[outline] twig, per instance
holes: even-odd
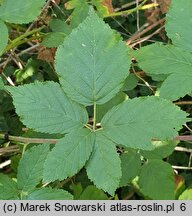
[[[192,129],[186,124],[183,125],[192,133]]]
[[[11,50],[12,58],[15,63],[18,67],[18,68],[22,70],[24,65],[24,61],[23,63],[22,61],[18,56],[13,50]]]
[[[28,41],[27,37],[39,32],[44,28],[45,28],[45,25],[39,28],[35,29],[34,29],[30,31],[26,32],[13,40],[12,41],[10,44],[8,44],[4,51],[5,52],[6,52],[18,46],[18,45],[22,45],[21,44]],[[40,36],[35,37],[37,38]],[[34,38],[32,37],[31,37],[32,39]]]
[[[173,169],[188,170],[192,170],[192,167],[178,166],[172,166]]]
[[[188,168],[189,167],[191,167],[192,156],[192,152],[191,151],[189,158]]]
[[[19,152],[19,150],[18,146],[14,145],[13,146],[3,147],[5,148],[0,148],[0,155],[3,155],[9,153],[15,153]]]
[[[117,12],[121,10],[132,6],[136,4],[136,1],[132,1],[134,2],[127,3],[123,5],[119,8],[114,9],[115,12]],[[137,2],[140,2],[144,0],[142,0],[137,0]]]
[[[41,44],[36,44],[34,45],[33,45],[30,47],[24,50],[17,54],[19,56],[20,56],[35,49],[39,47],[40,45]]]
[[[2,72],[0,73],[3,77],[4,75],[4,77],[11,86],[15,86],[14,82],[13,82],[9,76],[8,77]]]
[[[165,20],[165,18],[161,18],[163,19],[159,20],[155,23],[149,26],[145,29],[142,31],[137,33],[128,39],[126,42],[127,45],[130,45],[132,42],[133,41],[140,37],[144,34],[156,27],[157,25],[162,24]]]
[[[0,139],[6,139],[10,141],[20,142],[25,143],[38,143],[36,144],[40,143],[55,144],[60,140],[58,139],[52,139],[36,138],[28,138],[24,137],[16,136],[7,135],[0,133]],[[174,140],[187,141],[192,141],[192,135],[187,135],[185,136],[178,136],[174,138]],[[153,141],[159,141],[154,139]]]
[[[28,48],[18,53],[17,52],[17,56],[21,56],[22,55],[33,50],[34,49],[38,48],[40,46],[39,42],[38,44],[31,44],[31,47]],[[10,56],[5,60],[7,61],[5,61],[0,64],[0,68],[3,67],[4,69],[6,65],[12,60],[11,55],[10,53]],[[1,74],[5,76],[3,73]],[[13,51],[15,50],[14,48]]]
[[[10,141],[20,142],[25,143],[44,143],[51,144],[55,144],[57,143],[59,139],[52,139],[36,138],[29,138],[17,136],[14,136],[8,135],[7,139]],[[3,139],[5,138],[5,134],[0,134],[0,138]]]
[[[136,84],[139,86],[143,86],[146,87],[146,85],[141,83]],[[157,86],[151,85],[149,85],[153,88],[157,88]]]
[[[11,164],[11,160],[8,160],[0,164],[0,169],[2,169],[7,166]]]
[[[134,73],[146,86],[154,93],[154,91],[152,87],[151,87],[147,81],[146,81],[136,73],[136,72],[133,65],[132,64],[132,69]]]
[[[159,33],[164,27],[165,26],[161,26],[161,27],[151,34],[138,40],[138,41],[132,44],[130,44],[131,49],[132,48],[138,44],[139,44],[147,40],[148,40],[153,36]]]
[[[192,101],[177,101],[179,102],[174,102],[174,104],[179,105],[192,105]]]
[[[38,19],[39,21],[39,19],[42,15],[45,10],[46,10],[49,5],[51,1],[52,0],[48,0],[42,9],[40,14],[34,22],[32,22],[32,23],[27,30],[27,32],[31,30],[36,22]]]
[[[185,152],[190,153],[192,153],[192,149],[190,149],[183,147],[177,146],[176,148],[175,146],[175,151]]]
[[[158,5],[159,4],[152,3],[147,5],[143,5],[149,0],[143,0],[143,2],[139,5],[137,6],[139,7],[135,7],[135,8],[123,11],[121,11],[113,13],[108,14],[103,17],[104,18],[114,17],[118,16],[122,16],[131,14],[139,10],[145,10]]]
[[[137,31],[140,31],[140,21],[139,10],[136,11],[137,17]],[[136,5],[137,9],[139,6],[139,2],[140,1],[136,0]]]
[[[186,141],[192,141],[192,135],[187,135],[185,136],[179,136],[175,137],[175,140]]]

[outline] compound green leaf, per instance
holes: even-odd
[[[160,89],[160,96],[171,100],[176,100],[180,98],[180,97],[184,97],[187,93],[189,96],[192,92],[192,69],[191,67],[191,71],[183,71],[183,73],[174,73],[169,76],[168,77],[163,83]]]
[[[84,166],[86,162],[89,158],[92,150],[95,138],[95,134],[90,131],[91,130],[85,129],[81,129],[73,132],[67,135],[59,141],[53,149],[49,154],[45,163],[44,170],[44,182],[47,182],[57,180],[57,179],[62,180],[66,178],[74,175]]]
[[[138,62],[139,66],[146,72],[150,74],[167,74],[180,73],[184,75],[185,72],[192,72],[192,54],[188,52],[184,52],[184,51],[172,45],[165,46],[162,44],[158,43],[154,43],[154,44],[143,47],[137,51],[133,52],[133,56],[135,57]]]
[[[0,55],[2,54],[7,44],[8,40],[8,35],[9,37],[8,33],[8,30],[6,24],[2,21],[0,19]]]
[[[26,200],[72,200],[73,198],[73,196],[68,192],[64,190],[60,189],[44,188],[37,190],[32,192],[32,193],[27,196]]]
[[[171,100],[175,100],[180,98],[192,92],[192,53],[186,52],[174,46],[164,46],[161,44],[157,43],[142,48],[133,54],[136,58],[139,64],[147,73],[155,75],[160,74],[165,74],[169,75],[162,85],[160,89],[160,96]]]
[[[17,183],[7,176],[2,174],[0,174],[0,200],[4,200],[17,199],[19,194],[18,188],[17,187]]]
[[[130,60],[128,56],[128,49],[124,43],[120,39],[120,37],[91,10],[90,11],[89,16],[75,29],[72,32],[65,40],[63,44],[57,50],[55,67],[59,76],[62,87],[69,97],[78,102],[85,105],[91,105],[94,103],[101,104],[105,103],[117,94],[121,88],[124,80],[128,74],[128,70],[130,65]]]
[[[187,114],[179,109],[179,107],[175,106],[171,102],[161,98],[153,96],[143,97],[128,100],[113,108],[105,115],[101,122],[101,125],[103,128],[104,135],[111,139],[113,142],[129,147],[138,149],[137,148],[145,150],[152,150],[154,146],[150,143],[152,139],[163,140],[170,139],[176,136],[178,131],[187,120],[186,118]]]
[[[48,144],[43,144],[41,145],[35,146],[26,151],[23,156],[19,163],[17,176],[18,188],[24,192],[28,192],[34,189],[37,184],[39,183],[42,178],[43,174],[43,166],[46,158],[49,152],[50,148]]]
[[[108,139],[101,133],[99,132],[100,133],[96,133],[96,139],[93,151],[89,160],[86,166],[86,168],[88,176],[93,182],[96,186],[96,187],[105,191],[112,195],[114,195],[115,191],[119,185],[120,180],[121,176],[121,162],[117,152],[115,144]]]
[[[178,143],[178,141],[153,141],[152,143],[154,147],[154,150],[150,151],[144,151],[142,150],[140,151],[141,155],[148,159],[163,159],[169,156],[173,152],[175,148]]]
[[[44,83],[38,82],[17,87],[7,87],[8,91],[12,94],[13,98],[13,102],[15,106],[17,114],[21,117],[22,122],[27,126],[39,132],[43,132],[52,134],[55,133],[66,133],[71,131],[71,130],[83,127],[86,122],[88,117],[85,108],[75,102],[71,101],[65,94],[58,83],[50,81]]]
[[[7,22],[19,24],[28,23],[33,21],[40,13],[42,6],[45,4],[46,0],[38,0],[28,1],[18,0],[14,1],[14,5],[12,0],[4,0],[2,5],[0,7],[0,19],[1,19]]]
[[[166,31],[168,35],[168,37],[172,39],[173,44],[185,50],[192,52],[192,45],[191,41],[192,31],[192,16],[191,18],[192,10],[192,1],[190,0],[173,0],[169,12],[167,13],[166,20]]]
[[[157,200],[173,200],[174,198],[174,188],[175,190],[174,174],[173,170],[170,164],[160,160],[151,160],[146,164],[142,167],[141,172],[139,178],[139,184],[141,192],[146,196],[152,199]]]
[[[179,197],[179,200],[192,200],[192,187],[187,188]]]
[[[131,181],[138,175],[141,168],[141,160],[140,155],[136,152],[132,150],[129,150],[129,151],[125,153],[120,156],[121,162],[122,171],[122,175],[120,183],[120,187],[125,186]]]
[[[107,200],[108,198],[106,194],[101,190],[97,188],[93,185],[89,185],[91,186],[86,187],[84,191],[82,193],[78,199],[79,200]]]

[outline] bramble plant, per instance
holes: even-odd
[[[60,82],[49,81],[29,83],[16,87],[4,86],[0,79],[0,89],[4,89],[11,94],[16,112],[24,125],[40,134],[45,133],[49,139],[51,133],[59,139],[43,140],[43,144],[36,145],[26,150],[19,163],[17,173],[17,182],[0,173],[0,199],[80,199],[87,198],[85,194],[77,197],[77,188],[73,189],[76,193],[72,195],[66,190],[53,188],[54,182],[67,181],[85,167],[88,178],[96,187],[89,185],[88,192],[95,191],[101,199],[108,199],[101,189],[113,197],[117,188],[132,184],[140,194],[150,199],[176,199],[174,172],[170,164],[162,160],[171,154],[178,142],[174,139],[184,124],[189,121],[188,114],[171,102],[192,92],[192,48],[188,40],[191,29],[187,32],[184,25],[178,23],[189,20],[190,13],[181,13],[182,10],[192,11],[192,2],[188,0],[185,5],[182,1],[175,0],[167,16],[166,30],[173,43],[169,45],[157,43],[143,47],[135,51],[131,50],[122,40],[119,34],[110,28],[96,13],[92,7],[86,6],[87,15],[78,26],[74,25],[68,35],[62,38],[59,43],[63,40],[62,44],[57,49],[54,66]],[[130,77],[129,72],[131,65],[143,68],[149,76],[155,76],[157,80],[163,77],[163,83],[154,96],[143,96],[130,99],[123,91],[126,80]],[[23,23],[23,19],[16,13],[12,16],[10,1],[4,0],[0,10],[0,21],[4,34],[4,39],[9,36],[3,21],[18,23]],[[37,0],[27,6],[36,5],[29,16],[27,12],[27,23],[37,16],[39,9],[45,2]],[[3,53],[8,41],[4,40],[0,49]],[[89,117],[88,108],[92,109],[93,116]],[[136,59],[137,63],[131,63],[132,56]],[[5,9],[9,11],[11,15],[6,13]],[[42,143],[40,139],[35,143]],[[17,2],[20,8],[20,1]]]
[[[137,51],[133,54],[136,58],[139,64],[145,71],[151,75],[163,75],[166,77],[159,90],[160,92],[160,96],[164,98],[169,99],[173,101],[185,96],[187,94],[191,95],[192,91],[192,52],[192,47],[189,41],[189,37],[192,33],[191,29],[182,24],[188,20],[191,24],[191,10],[187,9],[192,7],[192,1],[186,1],[184,5],[182,1],[175,0],[172,5],[167,16],[167,21],[165,26],[167,34],[172,40],[173,44],[165,45],[159,43],[155,43],[147,46]],[[186,15],[183,11],[187,11]],[[178,16],[180,18],[178,21]]]

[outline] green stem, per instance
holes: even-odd
[[[23,43],[24,43],[29,40],[29,37],[27,40],[26,38],[29,36],[41,31],[45,26],[42,26],[42,27],[35,29],[32,30],[23,34],[15,39],[11,41],[11,43],[7,45],[7,46],[4,51],[5,52],[6,52],[15,47]],[[25,42],[23,42],[24,39],[26,39]],[[39,36],[36,36],[37,39]],[[32,38],[34,39],[33,36]]]
[[[143,5],[149,0],[144,0],[141,4],[136,7],[132,9],[127,10],[113,13],[105,15],[104,18],[113,17],[125,15],[128,15],[135,12],[139,10],[144,10],[150,8],[148,7],[143,7]],[[150,7],[158,6],[156,5],[158,4],[153,4],[155,3],[151,4],[150,3]]]
[[[96,102],[94,102],[94,110],[93,123],[93,131],[97,130],[96,129]]]
[[[22,39],[24,40],[18,41],[18,42],[14,44],[10,44],[8,48],[8,45],[6,49],[5,52],[9,51],[9,50],[14,48],[25,43],[29,42],[33,40],[42,38],[44,36],[40,35],[38,36],[31,36],[33,37]]]
[[[35,138],[29,138],[17,136],[13,136],[9,135],[8,138],[9,141],[12,141],[26,143],[38,143],[36,144],[40,143],[55,144],[58,142],[58,139],[51,139]],[[5,139],[5,134],[0,134],[0,139]]]

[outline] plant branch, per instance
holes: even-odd
[[[139,41],[134,42],[136,43],[130,44],[131,49],[132,48],[138,44],[140,44],[145,41],[148,40],[152,37],[160,32],[164,27],[165,26],[161,26],[161,27],[156,30],[156,31],[151,34],[144,37],[140,39],[137,40]]]
[[[5,154],[10,154],[19,152],[19,150],[18,146],[14,145],[6,147],[3,148],[0,148],[0,156],[1,156]]]
[[[25,143],[44,143],[51,144],[55,144],[57,143],[59,139],[52,139],[36,138],[29,138],[17,136],[13,136],[9,135],[8,136],[5,134],[0,134],[0,139],[6,139],[10,141],[20,142]]]
[[[122,11],[109,14],[105,15],[104,18],[113,17],[127,15],[131,14],[138,11],[139,10],[145,10],[159,5],[157,3],[153,3],[145,5],[144,4],[149,0],[144,0],[141,4],[136,7],[132,9]]]
[[[184,136],[179,136],[175,137],[175,140],[186,141],[192,141],[192,135],[186,135]]]
[[[186,170],[192,170],[192,167],[188,167],[180,166],[172,166],[173,169]]]
[[[184,148],[186,147],[177,146],[176,148],[175,146],[175,151],[186,152],[188,153],[192,153],[192,149]]]
[[[20,142],[25,143],[38,143],[36,144],[40,143],[55,144],[60,140],[58,139],[52,139],[36,138],[30,138],[18,136],[13,136],[1,133],[0,134],[0,139],[4,139],[10,141]],[[192,141],[192,135],[186,135],[184,136],[178,136],[174,138],[174,140],[187,141]],[[95,123],[93,123],[96,131],[96,114],[95,116]],[[157,141],[156,139],[155,141]]]
[[[39,32],[44,28],[46,27],[44,26],[41,27],[36,29],[34,29],[30,31],[26,32],[13,40],[12,40],[10,44],[8,44],[4,51],[5,52],[9,51],[10,49],[14,48],[23,43],[23,40],[25,40],[25,42],[29,41],[29,39],[27,37]],[[33,37],[32,37],[33,39],[35,38]],[[39,36],[38,37],[39,39]]]
[[[192,105],[192,101],[181,101],[177,102],[174,102],[174,104],[179,105]]]
[[[34,23],[33,21],[27,30],[28,31],[30,31],[33,27],[37,20],[39,20],[42,15],[46,10],[49,6],[51,1],[53,0],[47,0],[47,2],[46,3],[42,9],[40,14],[37,18],[37,19],[34,20]]]
[[[165,22],[165,18],[163,18],[159,20],[153,24],[149,26],[145,29],[142,31],[140,31],[135,34],[126,41],[126,44],[129,45],[138,38],[139,38],[143,35],[151,30],[156,27],[156,26]]]
[[[132,1],[134,2],[127,3],[123,5],[119,8],[116,8],[115,10],[116,12],[121,10],[132,6],[136,4],[137,2],[137,1],[140,2],[144,0],[136,0],[136,1]]]
[[[135,75],[149,88],[152,92],[154,94],[155,93],[153,89],[149,84],[146,80],[145,82],[145,79],[144,79],[137,74],[135,70],[133,64],[132,66],[132,70]]]
[[[3,168],[10,165],[11,164],[11,160],[8,160],[0,164],[0,169],[4,169]]]

